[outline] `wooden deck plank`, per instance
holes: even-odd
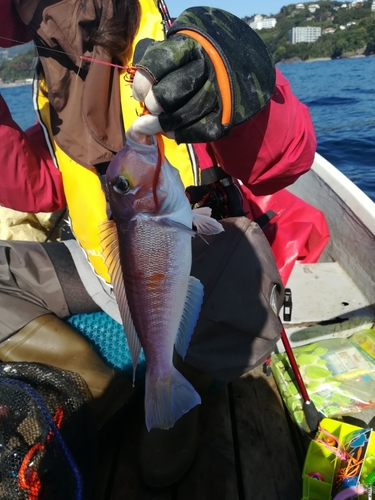
[[[118,433],[119,421],[123,415],[123,411],[121,409],[100,431],[98,434],[98,439],[97,448],[98,452],[97,463],[97,470],[94,500],[102,500],[110,498],[111,488],[112,490],[113,472],[117,468],[119,448],[120,444],[118,438]]]
[[[238,500],[238,494],[235,459],[230,415],[228,403],[228,396],[227,387],[219,392],[209,394],[202,398],[202,403],[200,413],[200,430],[199,443],[195,459],[189,471],[179,483],[176,500],[189,500],[193,499],[206,500]]]
[[[191,467],[184,477],[171,488],[156,490],[149,488],[140,481],[137,465],[138,445],[141,426],[144,418],[143,409],[143,395],[133,396],[132,400],[110,421],[100,434],[99,451],[99,472],[95,500],[212,500],[301,500],[301,472],[295,454],[283,405],[272,377],[264,377],[259,368],[231,384],[228,389],[205,396],[202,400],[200,415],[200,437],[196,457]],[[233,436],[237,437],[237,441],[233,442]],[[233,435],[233,417],[235,426]]]
[[[276,387],[273,377],[267,377],[261,372],[263,368],[259,367],[236,381],[232,385],[239,451],[243,481],[244,499],[259,500],[300,500],[302,490],[301,469],[297,461],[294,447],[285,415],[284,408]]]
[[[138,499],[147,500],[171,500],[172,496],[173,488],[160,489],[160,490],[150,488],[141,481],[138,468],[138,459],[139,443],[141,430],[144,420],[144,395],[140,391],[133,399],[128,406],[123,408],[122,417],[116,422],[117,432],[116,439],[120,444],[117,456],[117,460],[115,472],[112,479],[112,484],[111,493],[107,500],[134,500]]]

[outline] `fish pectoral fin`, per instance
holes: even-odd
[[[193,210],[193,223],[196,228],[198,233],[209,235],[212,234],[217,234],[224,231],[223,226],[215,219],[211,217],[211,209],[208,207],[201,207]]]
[[[157,224],[161,224],[169,228],[175,229],[176,230],[185,232],[191,236],[194,237],[196,236],[196,232],[191,228],[187,226],[182,223],[175,221],[172,219],[165,217],[166,218],[162,218],[157,221]]]
[[[193,213],[196,214],[204,215],[210,217],[211,217],[212,211],[213,210],[209,207],[207,206],[204,206],[196,208],[193,209]]]
[[[190,383],[172,366],[171,371],[164,377],[152,376],[146,371],[145,412],[146,426],[149,432],[153,428],[167,429],[172,428],[176,421],[191,409],[201,403],[201,398]]]
[[[114,292],[119,309],[125,332],[131,356],[133,368],[133,382],[134,384],[136,370],[141,350],[141,346],[131,315],[128,304],[123,278],[119,252],[119,247],[117,229],[114,221],[108,221],[102,225],[99,235],[101,242],[102,254],[110,276]]]
[[[184,308],[181,319],[179,328],[175,342],[175,347],[178,354],[183,358],[185,357],[191,338],[197,322],[203,301],[204,291],[202,283],[196,278],[190,277],[187,295]]]

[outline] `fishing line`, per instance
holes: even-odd
[[[97,63],[114,67],[120,69],[128,70],[128,66],[124,66],[116,64],[103,61],[85,56],[79,56],[75,54],[60,50],[49,47],[37,45],[34,41],[34,47],[57,53],[74,57],[78,57],[82,60],[91,61],[89,62]],[[171,26],[172,22],[167,6],[164,0],[158,0],[158,8],[160,13],[162,17],[164,28],[165,34]],[[1,39],[13,42],[19,45],[24,45],[26,42],[6,37],[0,35],[0,39]]]
[[[34,43],[34,47],[65,55],[76,57],[78,57],[84,60],[106,65],[118,68],[127,70],[129,68],[127,66],[123,66],[116,64],[103,61],[85,56],[79,56],[76,54],[70,53],[60,50],[38,45]],[[160,13],[162,17],[164,28],[165,34],[172,25],[172,20],[170,16],[168,8],[164,0],[158,0],[158,8]],[[6,37],[0,35],[0,39],[1,39],[13,42],[19,45],[23,45],[26,42]]]
[[[49,47],[37,45],[34,41],[33,46],[36,48],[38,48],[57,53],[76,57],[80,57],[76,54],[75,54],[56,49]],[[25,42],[23,41],[18,40],[2,36],[0,36],[0,39],[2,39],[16,43],[20,45],[25,45]]]
[[[89,61],[95,63],[99,63],[105,65],[127,70],[128,68],[128,66],[124,66],[116,64],[103,61],[93,58],[85,56],[79,56],[81,60],[84,60]]]
[[[77,80],[80,75],[80,73],[82,66],[82,60],[80,60],[80,64],[78,68],[78,70],[76,74],[76,78]]]
[[[125,66],[121,65],[100,60],[101,59],[92,58],[87,56],[75,54],[60,50],[49,47],[38,45],[34,43],[34,47],[47,51],[54,52],[59,54],[66,55],[72,57],[78,58],[82,61],[83,60],[88,61],[92,63],[97,63],[125,70],[127,72],[129,68],[133,66],[132,64]],[[19,44],[24,44],[24,42],[10,38],[5,37],[0,35],[0,39],[2,39],[13,42]]]
[[[39,45],[34,42],[34,48],[52,52],[55,53],[80,59],[80,65],[78,66],[77,77],[79,76],[82,66],[82,61],[86,61],[91,63],[95,63],[116,68],[125,71],[124,79],[126,83],[132,84],[134,76],[138,68],[132,63],[125,66],[82,55],[71,53],[61,50]],[[162,139],[158,136],[157,140],[158,144],[158,161],[153,183],[153,193],[156,206],[158,207],[157,189],[156,189],[161,169],[161,165],[164,160],[164,148]],[[166,4],[164,0],[158,0],[158,8],[162,18],[165,35],[172,24],[172,21]],[[0,36],[0,39],[6,40],[21,45],[25,42],[14,39],[8,37]],[[144,106],[144,112],[147,112]]]
[[[92,63],[96,63],[101,64],[106,66],[110,66],[118,69],[125,70],[125,74],[123,76],[125,83],[131,85],[136,71],[137,69],[133,63],[128,65],[124,66],[117,64],[86,56],[67,52],[49,47],[39,45],[34,42],[33,46],[35,49],[39,48],[54,53],[72,57],[79,58],[80,62],[76,76],[77,79],[80,74],[82,67],[82,61],[88,61]],[[21,44],[25,44],[22,41],[8,37],[0,36],[0,39],[6,40],[14,43]],[[68,131],[63,132],[69,137]],[[95,149],[95,145],[91,145],[92,148]]]
[[[159,209],[159,201],[157,195],[157,187],[161,171],[161,167],[165,160],[165,155],[164,144],[161,133],[156,134],[157,148],[157,162],[152,185],[153,198],[154,200],[156,211],[160,210]],[[146,108],[145,104],[141,102],[140,104],[142,109],[142,112],[140,116],[151,114],[149,110]]]

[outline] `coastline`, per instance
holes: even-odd
[[[324,57],[311,59],[303,60],[297,57],[289,59],[282,60],[276,63],[277,64],[303,63],[309,63],[327,61],[333,61],[351,59],[365,59],[371,57],[375,57],[372,55],[367,56],[363,55],[353,55],[349,56],[344,56],[339,58],[333,59],[334,58]]]
[[[32,83],[32,81],[28,81],[22,81],[12,82],[8,83],[0,82],[0,89],[14,87],[29,85],[33,84]]]
[[[306,63],[313,62],[330,61],[334,59],[326,57],[323,57],[319,58],[309,59],[305,61],[301,61],[304,62],[308,62]]]

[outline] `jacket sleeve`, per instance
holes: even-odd
[[[31,41],[31,36],[26,27],[19,18],[11,0],[0,0],[0,10],[1,14],[0,19],[0,47],[7,48]]]
[[[233,128],[229,136],[218,140],[213,143],[213,148],[221,166],[229,174],[240,180],[257,196],[271,194],[295,182],[300,175],[309,170],[313,162],[316,149],[316,137],[308,108],[297,99],[292,93],[289,81],[276,68],[276,84],[274,93],[269,103],[260,113],[250,120]]]
[[[0,205],[16,210],[26,212],[52,212],[64,208],[66,203],[63,188],[61,176],[50,155],[40,125],[36,124],[25,132],[13,121],[8,108],[2,96],[0,96]]]

